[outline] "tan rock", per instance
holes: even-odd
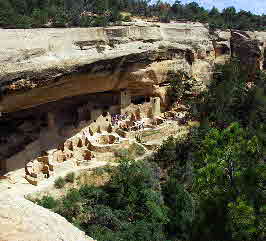
[[[65,161],[66,161],[66,155],[61,151],[57,151],[53,153],[53,162],[57,162],[61,163]]]
[[[135,122],[137,119],[134,113],[132,113],[131,116],[130,120],[131,122]]]
[[[30,201],[22,197],[18,196],[8,195],[4,197],[2,195],[0,198],[1,207],[0,208],[0,240],[3,241],[60,241],[64,240],[71,241],[92,241],[94,240],[86,236],[84,232],[81,231],[70,223],[66,221],[66,219],[61,216]],[[36,183],[35,179],[29,180],[32,184]]]
[[[35,106],[73,96],[91,93],[123,89],[128,88],[130,92],[142,95],[153,95],[157,85],[166,81],[169,72],[181,70],[191,74],[191,65],[195,58],[196,48],[203,53],[207,51],[211,52],[213,47],[208,28],[199,23],[178,23],[166,24],[158,23],[157,27],[149,23],[142,26],[123,26],[108,28],[99,28],[51,29],[17,30],[0,30],[0,35],[5,37],[1,38],[0,67],[0,86],[5,89],[5,96],[0,102],[4,112],[10,112]],[[117,40],[115,48],[105,49],[104,54],[98,52],[94,49],[98,42],[108,43]],[[72,43],[79,41],[96,45],[82,51]],[[25,54],[20,51],[25,48],[29,52],[35,53],[38,48],[43,50],[38,52],[38,61],[35,54],[27,55],[27,61],[21,62]],[[83,74],[76,71],[84,68]],[[76,74],[63,75],[72,72]]]
[[[49,165],[49,157],[47,156],[41,156],[43,157],[38,157],[37,160],[42,163],[47,165],[48,163]]]
[[[74,152],[74,154],[75,159],[76,159],[80,161],[86,160],[87,161],[92,159],[92,152],[89,150],[81,149]]]

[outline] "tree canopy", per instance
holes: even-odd
[[[222,28],[220,29],[233,28],[243,30],[266,30],[266,15],[260,16],[244,10],[237,12],[234,6],[225,8],[220,12],[215,6],[210,10],[205,9],[195,2],[184,4],[180,1],[176,1],[172,4],[159,0],[155,2],[148,0],[0,0],[0,27],[26,28],[35,27],[42,27],[50,21],[55,24],[49,26],[58,26],[62,27],[69,26],[104,26],[110,22],[122,20],[119,12],[127,12],[133,15],[149,17],[156,17],[163,22],[167,22],[174,20],[199,21],[205,23],[209,23],[211,28]],[[80,14],[84,12],[89,12],[100,15],[92,17],[90,16],[85,17]],[[128,16],[125,20],[129,20]]]

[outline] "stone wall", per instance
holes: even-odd
[[[111,124],[111,116],[109,112],[101,110],[92,110],[92,121],[88,123],[87,127],[90,127],[93,132],[95,133],[99,131],[107,131],[108,126]]]

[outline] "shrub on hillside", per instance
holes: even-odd
[[[34,9],[31,16],[32,20],[32,22],[33,26],[37,27],[41,27],[42,26],[48,22],[48,12],[45,10],[38,9]]]
[[[133,156],[137,156],[137,157],[141,156],[145,154],[145,150],[143,146],[139,144],[135,143],[134,143],[130,146],[129,151]]]
[[[84,185],[77,189],[72,189],[62,198],[58,202],[60,203],[53,210],[64,217],[69,221],[73,223],[84,231],[90,236],[100,241],[123,240],[140,241],[157,241],[166,240],[163,230],[164,226],[168,221],[167,214],[167,208],[164,206],[161,191],[159,187],[159,179],[158,175],[154,175],[154,169],[156,165],[141,161],[137,162],[126,159],[121,161],[120,165],[109,169],[110,179],[104,186],[99,187]]]
[[[57,9],[57,12],[54,18],[53,19],[53,26],[56,27],[66,27],[67,23],[69,22],[69,18],[68,15],[64,9]]]
[[[70,183],[74,183],[75,179],[75,173],[73,172],[68,173],[65,177],[65,181]]]
[[[59,189],[63,188],[65,186],[66,182],[64,178],[63,177],[59,177],[55,180],[54,185],[55,187]]]
[[[52,209],[56,208],[57,204],[58,206],[58,201],[57,201],[51,196],[45,196],[40,199],[36,201],[38,205],[42,206],[43,207],[48,209]]]
[[[131,155],[128,149],[122,148],[124,149],[120,149],[114,152],[115,157],[119,157],[117,158],[121,159],[127,158]]]
[[[15,23],[16,28],[18,28],[27,29],[32,27],[32,18],[28,16],[24,15],[18,15]]]

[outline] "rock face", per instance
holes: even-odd
[[[258,70],[263,68],[264,56],[264,43],[261,41],[257,39],[252,39],[247,33],[240,31],[232,31],[231,36],[231,48],[232,56],[234,57],[238,57],[240,61],[243,68],[243,69],[247,70],[251,77],[257,70]]]

